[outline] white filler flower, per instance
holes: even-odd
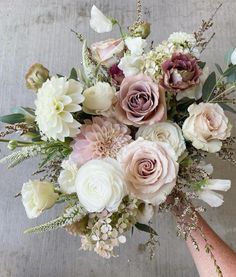
[[[27,215],[30,219],[38,217],[45,209],[48,209],[52,207],[55,203],[58,198],[58,194],[54,192],[54,186],[52,183],[44,181],[45,182],[43,182],[39,180],[35,180],[31,181],[31,180],[26,183],[24,183],[21,192],[23,205],[24,205]]]
[[[220,194],[214,191],[214,190],[221,191],[227,191],[230,189],[231,185],[231,181],[230,180],[212,179],[211,179],[207,181],[207,183],[201,189],[201,191],[197,192],[198,198],[202,200],[212,207],[218,207],[222,205],[224,201],[223,199],[223,195]]]
[[[138,56],[143,54],[144,49],[147,45],[147,44],[146,40],[141,38],[142,37],[128,37],[125,39],[125,43],[129,50],[130,50],[131,54],[131,55],[135,55]]]
[[[172,146],[178,158],[182,155],[186,148],[185,141],[182,132],[181,128],[175,123],[169,122],[159,122],[158,124],[154,124],[149,126],[141,126],[136,134],[136,138],[141,137],[142,137],[146,140],[157,141],[159,141],[167,143]]]
[[[76,192],[75,183],[76,176],[78,171],[77,165],[70,160],[64,160],[62,163],[61,167],[63,168],[61,172],[60,173],[58,180],[59,185],[62,192],[70,194]]]
[[[40,131],[49,139],[53,139],[57,140],[64,141],[66,137],[72,137],[79,133],[80,123],[73,118],[72,113],[77,112],[81,110],[81,106],[79,104],[83,102],[84,98],[81,93],[83,89],[82,84],[72,79],[68,80],[64,77],[59,78],[53,77],[49,80],[47,80],[39,90],[37,96],[35,103],[36,107],[35,115],[36,113],[36,121],[38,124]]]
[[[90,27],[96,32],[99,33],[110,32],[112,29],[113,25],[112,21],[108,18],[94,5],[93,4],[91,11]]]
[[[82,205],[86,208],[88,212],[100,212],[106,209],[111,212],[117,210],[122,200],[126,193],[123,174],[120,165],[116,160],[109,158],[102,160],[92,160],[83,165],[79,170],[77,174],[76,183],[77,194]]]

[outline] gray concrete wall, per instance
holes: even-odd
[[[46,221],[56,215],[58,211],[53,210],[34,221],[28,220],[20,200],[13,197],[21,189],[22,183],[28,179],[35,168],[36,162],[28,161],[18,167],[9,171],[1,165],[0,170],[0,277],[78,277],[121,277],[125,276],[136,277],[152,277],[156,276],[167,277],[193,277],[198,275],[184,243],[175,237],[175,226],[173,218],[168,214],[156,217],[154,225],[160,236],[161,244],[158,248],[158,253],[154,259],[150,261],[147,254],[138,251],[138,243],[145,241],[146,235],[135,232],[133,239],[129,239],[127,244],[120,248],[119,259],[104,260],[92,253],[79,251],[80,244],[77,238],[69,236],[62,230],[52,233],[47,233],[40,235],[24,235],[23,230],[28,227]],[[86,35],[91,42],[105,37],[96,35],[88,26],[90,10],[93,2],[106,13],[116,17],[125,25],[131,23],[135,15],[135,0],[107,0],[103,1],[61,0],[0,0],[0,114],[8,113],[12,106],[25,106],[33,104],[34,96],[32,92],[26,90],[24,86],[24,75],[29,66],[35,62],[39,62],[50,68],[51,72],[67,74],[72,66],[76,67],[80,62],[80,43],[70,31],[70,27]],[[196,29],[203,18],[207,18],[219,2],[214,0],[144,0],[144,7],[145,16],[153,23],[153,39],[158,42],[166,38],[168,34],[176,30],[191,31]],[[217,209],[209,209],[206,217],[209,222],[228,244],[236,249],[236,224],[235,220],[236,208],[235,202],[236,192],[235,182],[236,178],[235,166],[215,160],[215,170],[218,177],[232,179],[232,190],[225,195],[225,204]],[[216,16],[214,29],[217,35],[204,54],[206,61],[213,64],[222,62],[224,53],[228,48],[236,47],[236,0],[221,0],[225,4]],[[1,155],[6,154],[6,149],[2,147]],[[236,117],[231,115],[231,120],[235,122]]]

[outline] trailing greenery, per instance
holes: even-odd
[[[65,227],[66,225],[70,225],[75,222],[78,221],[84,217],[87,213],[83,207],[79,204],[75,204],[74,206],[66,208],[63,214],[64,215],[62,215],[53,220],[41,225],[25,230],[24,233],[41,233],[43,232],[55,230],[59,228]]]

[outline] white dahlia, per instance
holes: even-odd
[[[83,87],[79,82],[72,79],[68,80],[64,77],[59,78],[57,77],[52,77],[51,79],[46,81],[43,85],[38,91],[37,98],[35,102],[36,108],[35,115],[36,113],[36,121],[42,134],[46,136],[49,140],[51,138],[57,140],[64,141],[66,137],[73,137],[79,133],[79,128],[81,124],[73,118],[72,113],[77,112],[81,110],[81,106],[79,104],[83,102],[84,98],[81,93],[82,93]]]

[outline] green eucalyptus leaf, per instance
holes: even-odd
[[[149,233],[153,234],[157,236],[158,235],[156,231],[150,226],[145,224],[140,223],[136,223],[135,226],[138,230]]]
[[[219,104],[223,109],[232,113],[236,114],[236,110],[235,110],[230,106],[224,103],[219,103]]]
[[[198,64],[201,69],[203,69],[205,67],[206,63],[206,62],[199,61]]]
[[[77,72],[75,68],[72,68],[70,74],[69,79],[72,79],[77,81],[78,80],[78,76]]]
[[[12,124],[25,122],[25,115],[24,115],[20,113],[14,113],[16,114],[11,114],[3,116],[0,116],[0,122],[6,123],[8,124]]]
[[[216,63],[215,65],[218,71],[222,76],[224,73],[220,65]]]
[[[236,72],[236,65],[233,65],[231,66],[225,71],[223,75],[224,77],[228,77]]]
[[[211,96],[212,93],[214,88],[215,88],[216,82],[216,73],[214,72],[212,72],[208,77],[205,82],[203,86],[202,92],[203,94],[202,96],[203,100],[210,100]]]

